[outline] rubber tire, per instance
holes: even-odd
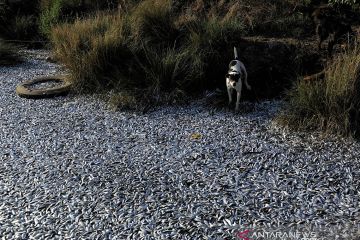
[[[20,97],[27,98],[35,99],[46,98],[51,98],[57,96],[62,96],[68,94],[68,93],[71,89],[72,84],[70,82],[66,81],[64,76],[52,76],[48,77],[41,77],[26,81],[16,86],[16,92]],[[63,83],[59,86],[53,87],[54,88],[35,89],[31,89],[28,87],[34,84],[47,82],[49,81],[59,81]]]

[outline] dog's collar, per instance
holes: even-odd
[[[240,72],[236,71],[232,71],[228,73],[227,76],[229,79],[234,81],[236,82],[240,81],[238,80],[241,79],[241,75]]]
[[[228,74],[240,74],[242,73],[236,70],[231,70],[233,71],[228,72]]]

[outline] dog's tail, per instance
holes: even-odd
[[[239,59],[238,56],[237,50],[235,46],[234,48],[234,52],[235,60],[238,60]]]
[[[235,60],[239,60],[239,56],[238,56],[236,47],[234,47],[234,52]]]

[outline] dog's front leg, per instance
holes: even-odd
[[[241,91],[237,91],[237,99],[236,104],[235,111],[239,111],[239,104],[241,96]]]
[[[227,91],[228,93],[229,103],[227,104],[231,105],[232,101],[232,95],[233,89],[231,87],[227,86]]]

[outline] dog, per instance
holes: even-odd
[[[236,47],[234,47],[234,51],[235,59],[230,62],[229,64],[229,68],[228,72],[225,77],[226,77],[226,84],[229,100],[229,105],[231,105],[232,101],[232,94],[234,89],[236,90],[237,94],[237,99],[236,104],[235,111],[239,111],[239,103],[240,101],[243,82],[244,82],[247,89],[251,91],[251,86],[249,85],[247,80],[248,76],[246,69],[243,63],[239,60]]]

